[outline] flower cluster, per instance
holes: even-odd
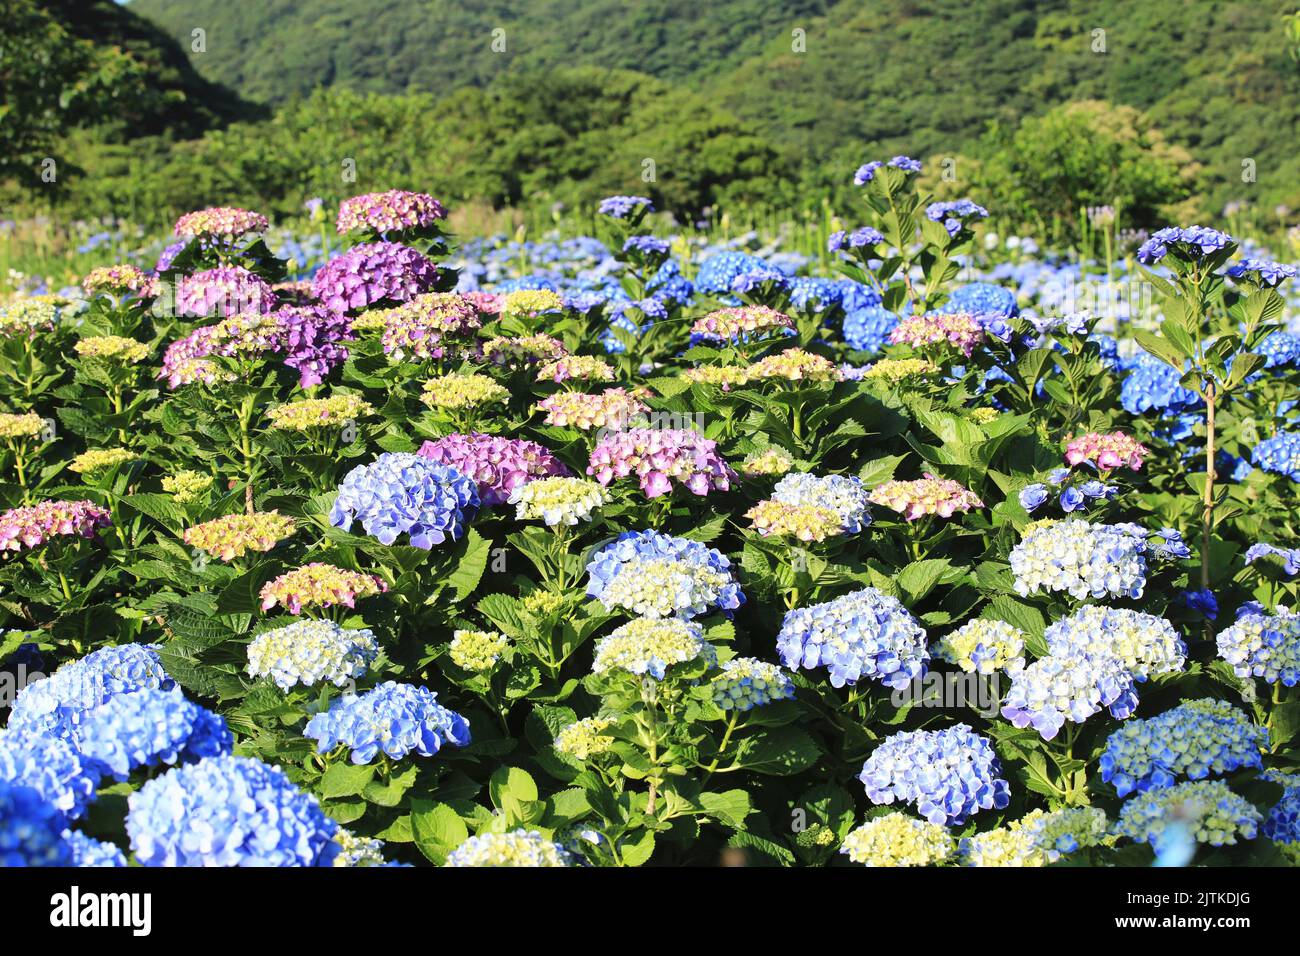
[[[1282,785],[1284,789],[1282,798],[1269,811],[1262,828],[1264,836],[1280,844],[1293,844],[1300,841],[1300,775],[1275,771],[1267,771],[1261,776],[1264,780]]]
[[[234,207],[214,207],[182,215],[175,224],[174,233],[178,237],[232,241],[245,235],[265,232],[270,227],[266,217],[250,210]]]
[[[976,316],[966,313],[940,313],[907,316],[900,321],[889,334],[889,342],[896,344],[906,344],[919,351],[924,351],[935,345],[950,347],[968,357],[985,338],[985,327]]]
[[[1103,472],[1123,467],[1136,471],[1141,469],[1144,457],[1149,453],[1147,448],[1125,433],[1117,431],[1109,434],[1092,432],[1072,438],[1066,447],[1065,460],[1069,465],[1074,466],[1087,462]]]
[[[751,520],[754,528],[761,536],[776,535],[782,537],[791,537],[804,542],[821,542],[830,537],[845,534],[845,529],[838,514],[833,509],[812,505],[796,505],[771,499],[760,502],[745,513],[745,517]]]
[[[567,355],[568,351],[560,340],[541,333],[526,336],[512,337],[497,336],[483,342],[480,349],[483,358],[490,364],[514,368],[535,363],[550,363]]]
[[[1172,250],[1181,257],[1189,260],[1205,258],[1235,244],[1235,240],[1228,234],[1211,228],[1194,225],[1190,227],[1166,227],[1155,232],[1138,250],[1137,259],[1144,264],[1153,264],[1160,261]]]
[[[181,470],[174,475],[164,476],[161,483],[163,490],[174,497],[176,501],[183,504],[195,501],[214,484],[214,480],[212,476],[189,470]]]
[[[861,481],[855,477],[836,475],[819,476],[808,473],[788,473],[774,485],[772,496],[774,501],[793,506],[826,509],[834,512],[844,533],[851,534],[858,533],[871,524],[872,519],[868,507],[869,496]]]
[[[764,357],[744,370],[745,381],[757,381],[778,379],[793,382],[806,381],[819,382],[838,381],[843,377],[837,365],[826,358],[799,348],[793,348]]]
[[[792,455],[784,449],[775,445],[770,445],[758,451],[754,452],[746,456],[740,467],[741,474],[751,477],[784,475],[794,467],[794,460]]]
[[[1024,648],[1025,634],[1020,629],[999,620],[974,619],[941,639],[936,646],[935,657],[958,666],[966,673],[992,674],[997,671],[1018,671],[1024,664]]]
[[[982,219],[989,217],[988,210],[969,199],[961,199],[956,201],[931,203],[926,209],[926,215],[929,220],[942,223],[950,236],[956,236],[965,224],[965,220],[973,218]]]
[[[29,684],[19,693],[12,707],[8,724],[8,730],[31,734],[47,734],[66,738],[75,743],[85,716],[116,695],[132,693],[147,688],[170,689],[175,684],[162,667],[156,648],[147,645],[127,644],[103,648],[62,666],[49,677]]]
[[[607,197],[599,202],[598,211],[602,214],[618,219],[627,219],[637,212],[653,212],[655,207],[650,199],[644,197],[619,195]]]
[[[276,296],[270,285],[254,273],[240,266],[223,266],[180,277],[176,287],[176,307],[180,316],[203,317],[215,315],[230,316],[246,313],[261,314],[270,312],[276,306]]]
[[[789,675],[777,665],[750,657],[730,659],[721,665],[721,672],[712,678],[709,685],[714,703],[723,710],[747,711],[777,701],[791,699],[795,696],[795,688]]]
[[[1249,257],[1231,265],[1225,271],[1231,278],[1244,279],[1264,288],[1275,288],[1287,279],[1294,279],[1298,274],[1295,266],[1255,257]]]
[[[394,452],[381,454],[372,463],[354,468],[345,477],[330,513],[330,521],[336,527],[348,529],[359,520],[366,532],[386,545],[392,545],[401,534],[409,534],[410,545],[428,550],[436,544],[459,539],[481,504],[476,483],[456,469],[437,464],[421,455]]]
[[[233,745],[233,738],[223,718],[187,700],[179,689],[163,690],[145,688],[132,693],[115,695],[85,717],[80,728],[81,750],[86,758],[102,766],[118,780],[123,782],[136,768],[189,763],[228,753]]]
[[[859,777],[870,800],[875,804],[912,803],[926,820],[937,825],[960,825],[979,810],[1004,809],[1010,801],[1010,785],[1001,777],[1002,767],[989,740],[974,733],[967,724],[959,724],[943,730],[900,732],[885,739],[869,756]]]
[[[1255,839],[1262,817],[1260,812],[1244,798],[1232,792],[1224,782],[1203,780],[1177,784],[1171,787],[1139,793],[1122,806],[1115,829],[1117,835],[1149,844],[1159,852],[1178,839],[1187,838],[1213,846],[1234,845],[1240,839]]]
[[[606,362],[596,357],[581,355],[568,355],[543,364],[537,371],[536,380],[540,382],[549,382],[562,383],[569,380],[580,381],[607,382],[614,380],[614,369]]]
[[[1078,599],[1113,597],[1141,598],[1146,582],[1146,533],[1134,525],[1092,524],[1079,518],[1040,524],[1030,530],[1012,550],[1009,558],[1017,593],[1024,596],[1040,592],[1065,592]]]
[[[149,346],[133,339],[114,335],[92,336],[79,340],[74,347],[77,354],[84,358],[95,358],[128,364],[133,364],[143,361],[150,353]]]
[[[339,427],[363,417],[374,414],[375,408],[357,395],[339,394],[323,399],[306,399],[274,407],[268,411],[272,429],[281,430],[306,431],[310,429]]]
[[[929,657],[924,630],[898,600],[873,588],[865,588],[824,603],[787,611],[777,638],[777,648],[783,662],[789,669],[827,667],[833,687],[856,684],[862,678],[875,679],[894,690],[904,688],[915,678],[924,675]]]
[[[561,845],[543,837],[540,832],[519,829],[503,833],[484,832],[467,840],[448,856],[444,866],[450,867],[566,867],[576,865],[573,856]]]
[[[515,487],[509,496],[508,503],[516,506],[516,517],[521,520],[541,520],[548,526],[572,526],[591,519],[595,510],[611,499],[604,487],[591,480],[569,477],[552,477],[540,479]]]
[[[751,305],[724,309],[712,312],[696,320],[691,329],[692,336],[711,342],[742,342],[764,338],[794,328],[794,322],[789,316],[768,307]]]
[[[226,755],[208,758],[171,770],[145,784],[128,798],[127,829],[136,860],[144,866],[330,866],[339,849],[333,838],[338,825],[323,813],[316,798],[298,789],[281,770],[250,758]]]
[[[863,372],[863,378],[869,380],[879,380],[895,385],[910,379],[937,374],[939,366],[928,360],[916,358],[907,359],[882,359],[874,363]]]
[[[473,432],[468,434],[454,433],[432,442],[426,441],[417,452],[419,456],[452,469],[476,482],[480,502],[486,507],[506,503],[515,489],[540,478],[566,476],[570,471],[550,451],[537,443],[521,439],[511,439]]]
[[[0,828],[0,867],[45,867],[72,865],[72,849],[63,836],[66,824],[64,815],[32,788],[0,781],[0,819],[5,822]]]
[[[363,194],[344,200],[340,205],[336,223],[337,232],[341,235],[359,231],[369,231],[380,235],[427,228],[446,217],[446,212],[438,200],[427,194],[401,190],[387,191]]]
[[[1267,472],[1283,475],[1296,482],[1300,482],[1300,433],[1280,432],[1273,437],[1263,440],[1252,449],[1251,458],[1255,465]]]
[[[89,867],[124,868],[128,865],[125,856],[119,848],[113,844],[92,838],[79,831],[70,830],[65,833],[65,839],[72,853],[70,865],[78,868]]]
[[[0,551],[18,551],[34,549],[58,537],[94,538],[99,529],[111,526],[110,512],[88,500],[69,501],[47,500],[34,505],[12,508],[0,515]]]
[[[947,518],[958,512],[966,512],[974,508],[983,507],[983,500],[955,480],[939,478],[926,472],[922,478],[914,480],[890,480],[876,487],[869,493],[869,501],[889,508],[901,514],[909,521],[932,515]]]
[[[910,175],[920,172],[922,165],[921,161],[899,154],[888,161],[888,167],[899,170],[906,175]],[[861,186],[874,180],[876,172],[887,164],[881,161],[871,161],[859,167],[854,176],[854,185]]]
[[[555,735],[554,749],[561,754],[572,757],[579,761],[585,761],[592,756],[606,752],[614,744],[614,738],[604,732],[614,725],[613,720],[596,717],[590,717],[581,719],[565,726]]]
[[[1002,827],[963,838],[960,843],[961,859],[964,865],[978,867],[1043,867],[1080,848],[1100,845],[1107,837],[1108,826],[1104,811],[1090,807],[1074,807],[1051,812],[1036,809]]]
[[[339,828],[334,838],[339,847],[338,855],[334,858],[332,866],[345,868],[366,867],[381,867],[386,865],[383,856],[383,844],[381,840],[360,837],[345,828]]]
[[[1261,678],[1268,684],[1280,683],[1290,688],[1300,681],[1300,615],[1280,609],[1272,615],[1252,609],[1241,613],[1233,624],[1217,635],[1216,644],[1219,655],[1230,665],[1237,676],[1243,679]]]
[[[727,490],[736,474],[718,453],[716,442],[691,429],[665,429],[637,428],[608,434],[598,442],[592,452],[587,473],[606,486],[616,479],[635,474],[642,492],[650,498],[671,492],[675,482],[702,497],[713,490]]]
[[[367,629],[345,629],[333,621],[304,620],[258,634],[249,644],[247,673],[253,677],[269,677],[285,692],[299,684],[309,688],[325,681],[341,687],[350,681],[364,676],[378,654],[378,644],[373,633]]]
[[[1261,755],[1268,747],[1268,730],[1252,723],[1243,712],[1225,702],[1206,698],[1187,702],[1149,719],[1128,721],[1109,736],[1099,764],[1104,781],[1112,784],[1119,796],[1172,786],[1179,778],[1197,780],[1250,767],[1261,767]]]
[[[13,729],[0,733],[0,787],[19,785],[32,788],[45,800],[70,819],[80,818],[94,798],[105,768],[89,755],[62,737],[36,733],[27,733]]]
[[[435,755],[444,745],[467,746],[470,741],[470,729],[465,717],[438,704],[435,693],[423,687],[388,681],[361,695],[347,694],[333,702],[329,710],[317,714],[310,719],[303,731],[303,736],[317,741],[319,753],[327,753],[341,744],[350,750],[352,764],[368,764],[381,752],[391,759],[398,760],[413,752],[426,756]]]
[[[356,245],[347,252],[328,261],[315,275],[312,286],[313,297],[330,310],[339,313],[351,312],[387,302],[404,302],[431,288],[437,280],[438,270],[435,264],[416,250],[394,243],[380,242]]]
[[[623,533],[612,543],[595,552],[587,566],[589,577],[586,595],[601,601],[607,609],[624,608],[642,616],[659,617],[693,617],[715,608],[728,616],[746,600],[732,574],[730,561],[718,551],[698,542],[649,531]]]
[[[507,294],[501,309],[502,314],[521,316],[534,316],[544,313],[564,311],[564,300],[557,292],[544,289],[518,289]]]
[[[183,539],[186,544],[227,562],[242,557],[251,552],[267,552],[294,533],[295,523],[293,518],[272,511],[267,513],[235,514],[224,516],[186,529]]]
[[[138,456],[134,453],[124,448],[114,448],[110,449],[90,449],[74,457],[69,466],[70,470],[78,474],[91,475],[99,474],[110,470],[128,462],[136,460]]]
[[[736,366],[720,366],[712,365],[691,368],[683,371],[681,377],[688,382],[709,385],[728,392],[732,387],[746,384],[750,378],[748,369]]]
[[[133,294],[148,298],[156,296],[159,291],[158,278],[129,263],[92,269],[82,280],[82,287],[88,295],[103,293],[119,296],[129,294]]]
[[[675,664],[692,662],[707,654],[711,648],[704,642],[702,625],[679,618],[656,619],[649,617],[640,617],[622,625],[596,643],[593,653],[593,672],[599,674],[612,670],[622,671],[635,675],[663,679],[668,668]]]
[[[647,412],[649,408],[632,393],[622,387],[607,389],[597,395],[578,392],[558,392],[545,398],[535,406],[537,410],[545,413],[545,423],[552,426],[577,428],[581,430],[604,429],[615,431],[627,429],[633,420]]]
[[[0,438],[29,438],[39,436],[44,427],[44,422],[40,415],[32,412],[18,414],[6,413],[0,413]]]
[[[503,404],[509,401],[510,392],[488,376],[475,373],[451,373],[426,380],[420,400],[429,407],[456,410],[475,408],[490,404]]]
[[[355,599],[387,592],[387,584],[379,577],[343,569],[326,563],[314,562],[279,576],[263,585],[260,594],[262,610],[269,610],[279,604],[291,614],[301,614],[304,608],[338,606],[355,607]]]
[[[930,866],[943,863],[951,857],[955,848],[953,839],[945,827],[936,823],[915,819],[895,810],[868,821],[848,834],[840,850],[853,862],[871,867],[893,867]]]
[[[375,318],[382,321],[382,342],[384,351],[396,360],[424,361],[441,358],[446,354],[446,340],[450,337],[462,336],[480,327],[481,323],[477,309],[471,301],[454,293],[432,292],[418,295],[400,305],[379,313]]]
[[[450,658],[457,666],[472,673],[478,673],[491,670],[496,664],[509,645],[509,639],[500,633],[493,632],[466,630],[455,630],[448,649]]]
[[[1131,715],[1137,704],[1133,674],[1116,654],[1106,653],[1094,655],[1072,653],[1062,655],[1050,654],[1012,674],[1012,684],[1001,709],[1001,714],[1019,728],[1032,725],[1046,740],[1054,739],[1067,719],[1078,724],[1105,708],[1118,720]]]
[[[1098,605],[1086,605],[1067,617],[1055,622],[1046,629],[1045,636],[1049,653],[1056,656],[1082,655],[1096,658],[1108,654],[1116,656],[1138,681],[1144,681],[1151,676],[1179,671],[1185,667],[1187,648],[1181,637],[1168,621],[1158,616],[1123,608],[1110,608]]]

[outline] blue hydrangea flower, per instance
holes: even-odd
[[[793,278],[790,282],[790,304],[793,309],[803,312],[815,312],[820,313],[841,305],[843,292],[841,283],[836,280],[801,276]],[[796,334],[793,330],[789,330],[789,334]]]
[[[1284,280],[1296,278],[1297,270],[1295,266],[1261,258],[1250,257],[1231,265],[1225,271],[1231,278],[1244,279],[1264,288],[1277,288]]]
[[[378,643],[370,629],[346,629],[331,620],[302,620],[258,635],[249,643],[247,672],[254,677],[268,676],[285,692],[298,684],[310,687],[326,681],[340,687],[349,681],[364,676],[378,654]]]
[[[1280,609],[1273,615],[1264,613],[1262,609],[1243,607],[1236,621],[1217,636],[1216,643],[1219,655],[1230,665],[1237,676],[1244,679],[1261,678],[1267,683],[1281,683],[1289,688],[1300,681],[1300,616]]]
[[[65,816],[31,787],[0,781],[0,867],[47,867],[72,865],[72,850],[63,836],[66,826]]]
[[[1300,365],[1300,335],[1279,330],[1268,335],[1252,350],[1265,358],[1265,368],[1287,367]]]
[[[48,734],[65,737],[75,744],[78,739],[77,732],[84,715],[118,694],[129,693],[146,688],[170,689],[175,683],[162,667],[156,648],[138,644],[103,648],[61,667],[50,677],[27,685],[16,697],[8,723],[8,729],[33,734]]]
[[[128,865],[125,856],[119,848],[113,844],[92,838],[79,831],[69,830],[63,835],[71,851],[70,865],[80,868],[92,867],[109,868],[123,868]]]
[[[789,289],[790,279],[784,272],[769,265],[765,264],[760,267],[742,272],[732,280],[731,291],[737,294],[747,294],[755,291],[767,289],[773,292],[783,292]]]
[[[630,237],[624,242],[623,252],[637,251],[645,255],[655,256],[666,255],[670,249],[670,242],[665,239],[651,235],[640,235]]]
[[[361,695],[347,694],[333,702],[329,710],[314,715],[307,723],[302,735],[317,742],[319,753],[326,753],[342,743],[351,750],[351,763],[367,764],[381,751],[392,759],[400,759],[413,752],[426,756],[434,756],[446,743],[462,748],[470,743],[470,729],[465,717],[438,704],[436,693],[423,687],[388,681]]]
[[[852,476],[832,475],[820,476],[808,473],[792,472],[782,477],[774,486],[772,498],[785,504],[829,509],[837,514],[846,534],[857,534],[872,523],[869,511],[868,491],[859,479]]]
[[[893,168],[898,169],[908,174],[915,174],[921,170],[922,166],[920,161],[907,156],[899,155],[888,161],[888,165]],[[860,186],[873,180],[875,171],[886,165],[880,161],[871,161],[861,166],[855,173],[854,184]]]
[[[1244,557],[1244,564],[1249,565],[1260,559],[1272,556],[1279,557],[1282,561],[1283,570],[1287,576],[1294,576],[1300,572],[1300,548],[1294,549],[1281,548],[1264,542],[1260,542],[1250,546],[1247,550]]]
[[[1184,641],[1170,622],[1158,616],[1123,608],[1110,608],[1098,605],[1088,605],[1048,626],[1044,634],[1050,654],[1064,656],[1076,653],[1092,656],[1111,654],[1118,656],[1137,681],[1144,681],[1150,676],[1180,671],[1185,667],[1187,649]]]
[[[1213,621],[1217,619],[1219,609],[1217,599],[1213,592],[1208,589],[1186,589],[1180,596],[1180,600],[1189,610],[1202,614],[1206,619]]]
[[[1048,499],[1049,495],[1046,484],[1036,483],[1027,486],[1019,492],[1018,501],[1027,512],[1032,512],[1043,505]]]
[[[955,313],[959,312],[1000,316],[1005,318],[1014,317],[1019,313],[1015,293],[1003,287],[983,282],[976,282],[961,286],[954,290],[942,307],[942,311]]]
[[[1198,394],[1180,385],[1182,374],[1171,366],[1145,353],[1141,353],[1127,364],[1127,374],[1122,383],[1120,401],[1123,408],[1132,414],[1139,415],[1151,410],[1167,412],[1176,415],[1199,405],[1201,401]]]
[[[1197,780],[1246,768],[1262,766],[1262,754],[1268,746],[1268,730],[1255,724],[1241,711],[1225,702],[1208,698],[1184,703],[1152,718],[1128,721],[1109,736],[1099,764],[1103,779],[1114,786],[1118,796],[1171,786],[1180,778]]]
[[[655,207],[649,198],[637,196],[625,196],[617,195],[603,198],[597,207],[600,213],[616,219],[626,219],[634,213],[640,211],[647,213],[653,212]]]
[[[1081,519],[1067,519],[1031,529],[1013,549],[1009,559],[1017,593],[1024,596],[1041,592],[1065,592],[1078,599],[1113,597],[1141,598],[1146,582],[1146,531],[1133,524],[1110,525],[1090,523]]]
[[[1106,653],[1090,655],[1079,651],[1062,655],[1050,654],[1012,674],[1012,684],[1001,709],[1002,715],[1020,729],[1032,725],[1044,739],[1053,740],[1067,719],[1079,724],[1106,707],[1115,718],[1124,719],[1132,714],[1137,704],[1133,674],[1118,656]]]
[[[762,707],[774,701],[792,699],[795,695],[795,689],[790,676],[777,665],[750,657],[742,657],[723,662],[720,673],[709,682],[714,703],[724,710],[748,711],[757,706]]]
[[[900,732],[885,739],[864,762],[860,778],[872,803],[888,805],[896,801],[915,804],[919,814],[932,823],[950,826],[960,825],[979,810],[1004,809],[1010,800],[1009,784],[1001,777],[1001,765],[989,740],[974,733],[969,725],[959,724],[943,730]]]
[[[730,561],[720,552],[701,543],[648,530],[623,532],[616,540],[593,553],[587,567],[588,574],[587,595],[601,601],[607,608],[624,607],[639,615],[655,617],[675,616],[690,618],[715,608],[728,617],[746,600],[733,576]]]
[[[1254,839],[1261,821],[1261,813],[1243,797],[1232,792],[1224,782],[1215,780],[1182,783],[1171,787],[1140,793],[1127,801],[1121,809],[1115,830],[1117,835],[1149,844],[1159,853],[1172,841],[1189,834],[1196,842],[1213,846],[1234,845],[1240,839]]]
[[[790,610],[785,615],[777,640],[777,648],[784,664],[790,669],[828,667],[832,686],[855,685],[863,677],[874,679],[893,689],[903,689],[915,678],[925,674],[929,657],[925,631],[898,600],[873,588],[865,588],[824,603]]]
[[[0,733],[0,783],[31,787],[45,800],[70,819],[75,819],[83,815],[88,805],[94,800],[102,773],[101,767],[93,760],[81,753],[65,739],[41,734],[26,734],[11,730]]]
[[[950,236],[956,236],[961,230],[966,219],[973,218],[983,219],[989,216],[988,210],[966,198],[956,201],[932,203],[926,207],[926,217],[935,222],[942,222]]]
[[[170,690],[143,689],[134,693],[117,695],[86,717],[82,725],[82,751],[89,758],[100,764],[119,781],[125,781],[132,771],[140,767],[194,762],[205,757],[228,753],[233,745],[233,738],[223,718],[187,700],[178,688]]]
[[[1265,471],[1286,476],[1296,482],[1300,482],[1300,433],[1290,433],[1282,432],[1259,443],[1251,452],[1251,458],[1255,465]]]
[[[1137,259],[1144,264],[1153,264],[1164,258],[1172,248],[1180,257],[1190,260],[1203,258],[1220,251],[1236,241],[1230,235],[1207,227],[1193,226],[1189,227],[1168,227],[1157,231],[1138,249]]]
[[[127,830],[136,860],[144,866],[274,866],[330,866],[340,847],[333,839],[338,825],[323,813],[316,798],[296,787],[282,771],[252,758],[222,755],[172,769],[146,783],[128,798]]]
[[[884,242],[886,237],[878,230],[871,227],[861,227],[851,232],[840,230],[832,233],[828,238],[828,251],[834,252],[839,251],[846,247],[853,249],[872,248]]]
[[[762,259],[737,251],[722,251],[711,256],[702,262],[695,278],[695,287],[698,292],[714,295],[730,295],[733,281],[741,274],[765,268],[766,264]]]
[[[1270,770],[1261,775],[1262,779],[1282,785],[1284,789],[1283,796],[1270,810],[1264,822],[1262,829],[1263,835],[1275,842],[1285,844],[1300,842],[1300,774],[1279,772],[1275,770]]]
[[[844,341],[851,349],[875,354],[880,352],[888,340],[890,334],[900,321],[899,315],[878,305],[846,311],[842,327]]]
[[[330,523],[347,531],[358,519],[367,533],[386,545],[392,545],[401,534],[409,534],[411,546],[427,549],[444,542],[458,540],[480,505],[476,482],[455,469],[412,453],[382,453],[370,464],[356,467],[346,475],[330,513]]]

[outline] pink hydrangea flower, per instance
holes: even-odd
[[[947,519],[957,512],[965,512],[978,507],[983,507],[983,502],[978,496],[954,480],[938,478],[930,473],[925,473],[923,478],[909,481],[898,480],[886,482],[872,490],[869,496],[871,502],[891,509],[901,514],[910,521],[929,515],[938,515]]]
[[[695,320],[691,330],[692,335],[719,342],[743,341],[794,328],[795,324],[790,316],[765,306],[751,305],[720,309]]]
[[[176,306],[180,315],[189,317],[218,315],[227,316],[243,313],[268,313],[276,306],[276,296],[271,286],[254,273],[240,266],[224,266],[199,272],[179,279],[176,290]]]
[[[737,475],[717,452],[716,443],[693,430],[639,428],[605,435],[593,449],[587,473],[606,486],[615,479],[635,474],[642,490],[649,498],[670,492],[675,481],[697,495],[706,495],[712,490],[727,490]]]
[[[1065,461],[1072,466],[1086,462],[1091,463],[1101,471],[1108,471],[1125,466],[1134,471],[1140,470],[1148,453],[1147,448],[1125,433],[1118,431],[1108,434],[1092,432],[1075,437],[1066,446]]]
[[[339,235],[359,230],[371,230],[380,234],[427,228],[446,216],[445,209],[437,199],[427,194],[401,190],[390,190],[381,192],[369,193],[350,198],[341,203],[336,225]]]
[[[465,298],[469,300],[482,315],[499,315],[504,306],[505,296],[497,293],[482,291],[463,292]]]
[[[435,441],[426,441],[418,451],[421,456],[451,467],[477,483],[480,499],[485,507],[505,503],[514,489],[538,478],[570,476],[571,472],[548,449],[534,442],[477,433],[454,433]]]
[[[214,207],[182,215],[175,225],[174,235],[187,238],[210,239],[218,238],[230,241],[245,235],[265,232],[269,227],[269,220],[259,213],[236,207]]]
[[[379,313],[383,321],[382,341],[385,352],[399,359],[425,360],[442,357],[444,350],[442,345],[445,336],[468,333],[480,327],[481,323],[478,310],[470,300],[455,293],[435,293],[422,294],[399,306]]]
[[[68,501],[48,500],[34,505],[13,508],[0,515],[0,551],[19,551],[36,548],[56,536],[94,537],[99,529],[111,525],[111,513],[87,500]]]
[[[327,607],[341,605],[353,609],[357,598],[375,595],[388,591],[387,584],[379,577],[348,570],[324,563],[315,562],[286,573],[265,584],[260,592],[262,610],[269,610],[280,603],[290,614],[299,615],[304,607]]]
[[[890,332],[889,341],[894,344],[906,344],[923,351],[929,346],[943,344],[952,346],[968,358],[985,336],[984,327],[975,316],[965,313],[913,315],[905,318]]]

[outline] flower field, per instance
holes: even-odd
[[[183,215],[160,258],[100,265],[71,290],[31,289],[0,302],[0,860],[9,865],[146,866],[810,866],[1287,865],[1300,858],[1300,617],[1297,613],[1300,321],[1295,269],[1250,242],[1204,226],[1168,227],[1125,245],[1106,210],[1090,211],[1105,256],[1070,260],[989,234],[978,201],[933,202],[918,190],[921,162],[902,156],[857,169],[857,221],[830,232],[816,257],[688,240],[663,228],[648,198],[612,195],[594,213],[595,235],[506,247],[455,239],[437,198],[397,191],[360,195],[327,212],[335,226],[289,251],[263,215],[221,207]]]

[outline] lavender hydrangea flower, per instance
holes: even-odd
[[[329,310],[340,313],[357,311],[381,303],[403,302],[432,288],[438,277],[437,266],[418,251],[396,243],[381,242],[357,245],[345,253],[330,260],[314,277],[312,289],[314,297]]]
[[[959,724],[943,730],[902,732],[890,736],[875,749],[864,764],[860,778],[872,803],[888,805],[896,801],[914,804],[922,817],[934,824],[953,826],[962,824],[979,810],[1004,809],[1010,802],[1010,787],[1001,777],[1002,767],[989,740],[974,733],[969,725]]]
[[[777,648],[783,662],[789,669],[828,667],[832,686],[854,685],[863,678],[873,678],[893,689],[905,688],[913,679],[925,675],[929,655],[924,630],[898,600],[873,588],[865,588],[824,603],[787,611],[777,638]]]

